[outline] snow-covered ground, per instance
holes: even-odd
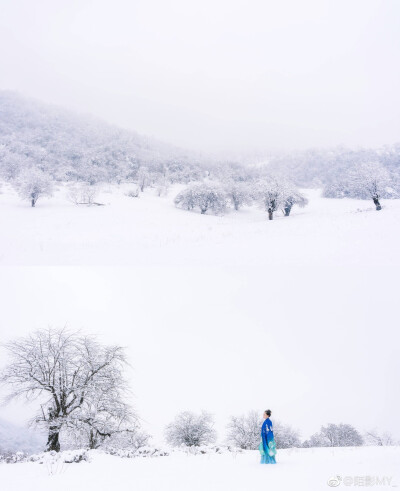
[[[224,262],[234,266],[262,266],[268,264],[303,264],[335,260],[340,265],[346,263],[362,263],[366,260],[380,261],[399,245],[400,205],[399,200],[384,200],[384,213],[376,213],[372,201],[321,199],[318,191],[306,190],[311,203],[304,209],[294,208],[291,217],[286,218],[279,212],[273,222],[268,222],[265,212],[255,207],[245,209],[238,212],[231,211],[222,217],[189,212],[174,208],[173,199],[179,188],[171,188],[167,197],[156,197],[153,189],[148,189],[138,198],[127,197],[125,193],[136,185],[112,186],[106,187],[98,199],[107,206],[76,206],[66,199],[66,190],[62,187],[52,199],[39,200],[35,209],[31,209],[28,201],[22,201],[9,186],[4,185],[0,199],[0,224],[1,230],[0,265],[80,265],[123,266],[150,263],[198,264],[213,265]]]
[[[2,342],[48,325],[78,328],[99,335],[102,341],[126,345],[132,369],[128,374],[135,396],[133,401],[146,429],[161,443],[165,426],[180,410],[208,410],[215,415],[219,441],[224,441],[229,416],[256,409],[272,408],[274,418],[297,427],[304,439],[327,423],[351,423],[361,431],[375,427],[392,432],[400,439],[398,416],[400,401],[398,378],[400,367],[398,324],[398,279],[400,275],[400,201],[383,201],[384,210],[376,212],[371,201],[321,199],[318,191],[306,191],[311,203],[304,209],[295,208],[288,219],[278,214],[272,223],[261,209],[249,208],[217,217],[182,211],[172,205],[177,189],[171,189],[168,197],[158,198],[151,188],[138,198],[129,198],[124,193],[134,186],[109,187],[97,199],[107,206],[79,207],[67,201],[63,188],[50,200],[39,200],[34,210],[5,185],[0,196],[0,334]],[[1,465],[0,470],[1,490],[21,490],[32,484],[34,490],[59,489],[202,489],[254,489],[259,488],[321,490],[332,475],[367,476],[394,476],[398,468],[398,448],[363,448],[330,451],[326,449],[279,452],[279,466],[258,466],[257,454],[188,457],[179,455],[154,459],[121,460],[105,455],[94,456],[92,464],[71,465],[60,475],[48,476],[46,468],[38,464]],[[32,415],[32,407],[16,403],[0,409],[0,416],[19,425]]]
[[[272,489],[276,491],[317,491],[328,490],[336,486],[329,486],[327,481],[338,482],[337,489],[356,489],[368,487],[372,489],[389,489],[400,486],[400,447],[365,447],[367,448],[297,449],[279,451],[278,465],[259,465],[259,452],[247,451],[242,454],[202,455],[187,455],[183,453],[175,453],[167,457],[124,459],[91,451],[91,463],[42,465],[35,463],[0,464],[0,475],[1,489],[5,491],[54,491],[88,490],[105,491],[115,490],[122,491],[138,490],[143,491],[165,490],[178,491],[218,491],[225,490],[234,491]]]

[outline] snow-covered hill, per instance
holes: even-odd
[[[156,170],[165,163],[179,163],[189,168],[199,159],[194,154],[148,137],[110,125],[93,117],[76,114],[64,109],[28,99],[10,91],[0,91],[0,174],[7,179],[13,179],[24,168],[32,166],[38,167],[58,180],[73,179],[92,181],[111,181],[116,182],[120,179],[135,176],[139,167],[144,166]]]

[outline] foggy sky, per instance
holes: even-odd
[[[111,0],[0,0],[0,89],[7,89],[86,113],[91,113],[113,123],[182,146],[207,152],[287,149],[341,144],[371,146],[398,141],[400,126],[400,71],[399,67],[400,29],[400,3],[396,0],[294,0],[290,1],[248,0]]]

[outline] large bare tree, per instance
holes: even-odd
[[[89,436],[89,446],[96,446],[98,442],[117,431],[121,431],[128,428],[134,417],[129,407],[123,400],[128,389],[123,376],[123,368],[126,363],[124,349],[119,346],[104,346],[98,343],[95,338],[65,329],[50,329],[39,330],[26,337],[4,344],[10,355],[10,362],[1,374],[0,381],[9,384],[12,390],[7,399],[25,397],[29,400],[38,399],[41,403],[33,422],[47,430],[48,434],[47,450],[60,451],[60,430],[81,432],[84,428]]]

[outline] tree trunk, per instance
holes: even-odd
[[[380,204],[379,199],[376,197],[373,198],[374,205],[375,204],[377,212],[378,211],[382,209],[382,208]]]
[[[284,214],[285,216],[289,216],[291,211],[291,206],[285,206],[284,209]]]
[[[59,434],[59,430],[57,426],[52,428],[52,425],[49,429],[49,432],[48,439],[46,447],[46,451],[54,451],[59,452],[60,450]]]
[[[31,206],[34,207],[35,207],[35,200],[33,197],[31,201]]]
[[[270,209],[268,209],[269,220],[273,220],[273,211]]]

